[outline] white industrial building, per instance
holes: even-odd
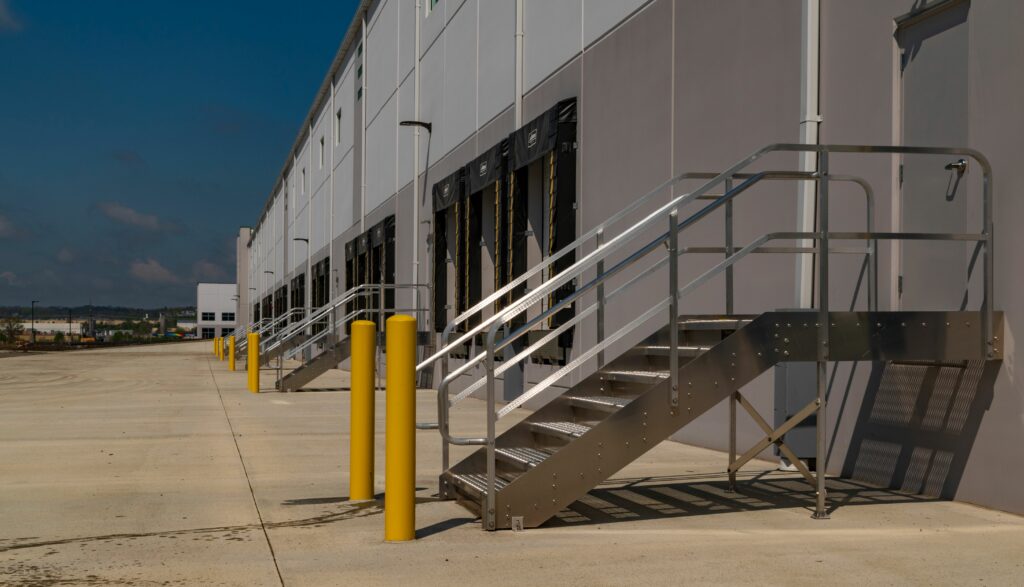
[[[197,318],[196,329],[196,336],[205,340],[228,335],[235,329],[238,323],[238,297],[236,284],[204,283],[197,283],[197,290],[196,314]]]
[[[1015,263],[1022,246],[1011,228],[1024,213],[1016,198],[1024,112],[1022,3],[1006,0],[721,0],[363,0],[267,197],[250,211],[256,223],[238,234],[239,313],[244,324],[281,317],[291,309],[321,308],[359,284],[424,284],[433,293],[429,300],[398,292],[400,304],[427,306],[433,315],[422,324],[440,348],[440,334],[451,321],[571,244],[573,252],[537,271],[516,290],[451,327],[462,333],[506,310],[508,298],[524,300],[530,309],[507,324],[530,332],[506,351],[532,350],[523,364],[503,364],[494,382],[499,401],[537,408],[602,374],[605,361],[625,356],[655,329],[640,326],[616,339],[614,334],[650,319],[672,283],[693,288],[671,308],[682,315],[729,315],[735,323],[782,308],[861,312],[972,311],[977,319],[897,321],[901,328],[959,324],[986,339],[984,361],[967,354],[928,365],[888,360],[876,347],[857,360],[837,359],[827,366],[827,425],[827,471],[880,484],[1024,513],[1024,404],[1021,383],[1013,377],[1015,319],[1024,317],[1024,284]],[[544,284],[621,235],[654,238],[671,229],[668,216],[649,226],[643,218],[710,180],[718,183],[679,211],[678,272],[640,260],[598,288],[589,281],[641,256],[669,250],[667,243],[609,253],[554,290]],[[742,415],[733,434],[737,397],[727,396],[672,433],[672,439],[723,450],[756,446],[764,431]],[[782,421],[795,413],[776,393],[801,377],[796,369],[779,378],[765,372],[741,387],[750,407]],[[478,362],[453,384],[452,391],[483,395],[484,365]],[[448,356],[451,370],[477,357],[486,333],[479,333]],[[939,341],[946,352],[967,335],[950,331],[915,338]],[[722,261],[761,238],[770,239],[752,255],[723,268]],[[634,277],[652,280],[609,302],[604,298]],[[634,202],[638,207],[605,231],[603,223]],[[864,148],[908,145],[941,149],[924,152]],[[586,439],[584,427],[561,426],[562,436]],[[834,255],[819,255],[832,231],[839,240]],[[572,306],[547,315],[577,289],[584,288]],[[957,242],[928,243],[935,233]],[[876,341],[862,332],[843,340]],[[567,364],[574,371],[549,386]],[[708,387],[724,390],[725,374]],[[806,360],[825,365],[827,353]]]

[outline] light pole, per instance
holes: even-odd
[[[31,300],[31,343],[35,344],[36,340],[35,325],[35,305],[40,302],[37,300]]]
[[[429,171],[429,153],[432,134],[432,123],[416,120],[403,120],[398,125],[414,128],[414,200],[419,194],[419,146],[420,128],[424,129],[428,132],[427,148],[425,156],[422,198],[419,202],[414,202],[413,211],[412,260],[412,284],[417,284],[419,279],[418,267],[419,263],[419,210],[427,194],[427,175]],[[413,305],[416,318],[419,320],[419,290],[413,290]],[[416,109],[418,115],[419,106],[417,98]]]

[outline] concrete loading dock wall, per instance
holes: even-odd
[[[333,294],[344,290],[344,245],[394,213],[396,281],[431,282],[432,187],[565,98],[577,98],[576,231],[581,234],[670,176],[685,171],[718,171],[767,143],[800,140],[801,2],[775,1],[523,2],[523,53],[516,58],[516,2],[441,0],[430,14],[415,16],[412,1],[365,2],[325,84],[327,94],[313,109],[250,241],[249,273],[256,300],[270,296],[321,259],[331,257]],[[830,471],[1024,513],[1024,495],[1016,489],[1024,477],[1024,404],[1014,370],[1017,354],[1012,341],[1024,287],[1013,263],[1020,246],[1011,226],[1024,219],[1013,174],[1022,149],[1011,129],[1023,127],[1019,109],[1024,80],[1013,65],[1024,49],[1008,27],[1024,15],[1014,2],[927,4],[965,12],[966,143],[991,157],[996,176],[996,307],[1006,312],[1005,362],[997,373],[934,371],[840,364],[832,377]],[[820,140],[827,143],[900,144],[903,131],[901,64],[896,19],[920,4],[910,1],[845,3],[831,0],[820,3]],[[736,268],[737,313],[794,306],[798,273],[792,257],[763,255]],[[768,230],[797,230],[797,191],[794,183],[763,184],[736,203],[736,241],[741,244]],[[899,159],[887,156],[855,159],[835,157],[834,170],[862,175],[875,187],[877,230],[900,227]],[[899,308],[898,274],[911,275],[900,250],[883,243],[880,258],[880,309]],[[702,446],[725,448],[725,406],[720,406],[675,437]],[[846,186],[836,188],[830,218],[834,230],[863,229],[863,198]],[[863,289],[853,304],[857,274],[853,259],[835,260],[836,309],[865,309]],[[685,313],[722,312],[722,283],[720,279],[684,301]],[[418,185],[413,183],[413,131],[396,123],[414,118],[417,63],[419,76],[419,119],[433,123],[432,133],[420,132]],[[685,237],[693,243],[721,243],[721,215],[713,215]],[[747,390],[763,414],[771,412],[771,377],[762,377]],[[967,173],[959,202],[976,209],[979,187],[977,174]],[[570,354],[592,345],[597,333],[590,322],[578,327]],[[913,49],[925,60],[946,30],[941,27]],[[684,266],[683,280],[696,274],[713,260],[695,257]],[[796,158],[775,156],[763,168],[796,168]],[[741,446],[760,437],[753,424],[740,426]],[[522,67],[522,101],[516,99],[516,69]],[[528,378],[542,377],[546,366],[530,366]],[[610,323],[630,315],[610,308]],[[412,259],[413,235],[418,234],[418,259]],[[420,47],[412,46],[418,17]],[[449,303],[455,308],[454,287],[448,287]],[[647,303],[641,294],[629,303]]]

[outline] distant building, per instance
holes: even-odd
[[[205,339],[228,335],[235,327],[237,323],[237,284],[198,283],[197,288],[197,315],[196,336]]]

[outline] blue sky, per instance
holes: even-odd
[[[0,0],[0,305],[26,305],[35,298],[45,305],[103,304],[148,307],[194,304],[196,281],[234,282],[234,237],[239,226],[253,224],[355,11],[357,0],[311,0],[292,2],[227,0],[159,2],[119,0]]]

